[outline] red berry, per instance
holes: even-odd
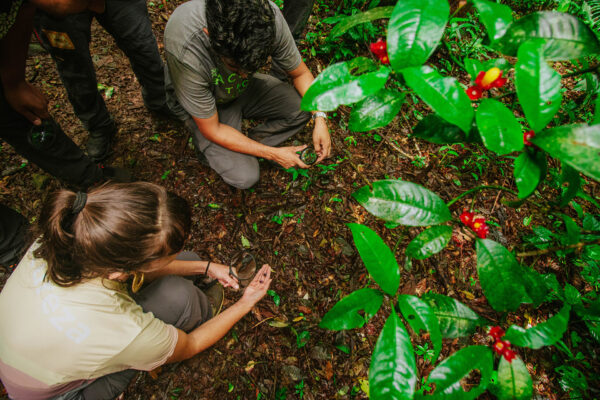
[[[526,146],[533,146],[533,143],[529,141],[535,136],[535,134],[533,130],[528,130],[530,131],[526,131],[523,135],[523,141]]]
[[[484,71],[480,71],[477,76],[475,80],[475,84],[481,89],[483,89],[482,84],[483,79],[485,76],[486,72]]]
[[[370,48],[371,52],[381,59],[382,57],[387,55],[387,43],[381,38],[380,38],[375,42],[370,44]]]
[[[470,86],[466,91],[466,93],[471,100],[477,100],[481,98],[483,94],[482,89],[478,86]]]
[[[389,57],[387,55],[383,55],[385,56],[380,57],[380,62],[383,64],[388,65],[390,64]]]
[[[508,363],[512,362],[513,359],[516,358],[516,353],[510,349],[506,349],[502,354],[506,361],[510,362]]]
[[[474,215],[474,213],[465,210],[459,217],[462,223],[465,225],[470,227],[473,221]]]
[[[484,239],[486,238],[489,233],[489,226],[485,225],[484,225],[475,231],[475,232],[479,238]]]
[[[504,342],[499,340],[495,342],[493,346],[493,349],[497,354],[502,355],[503,355],[506,350],[506,346]]]
[[[475,231],[486,225],[485,220],[483,217],[477,217],[473,219],[470,227]]]
[[[500,340],[505,334],[505,331],[501,328],[498,326],[493,326],[495,327],[491,327],[488,333],[489,337],[490,336],[496,341]]]

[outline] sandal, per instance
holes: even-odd
[[[234,256],[233,260],[230,264],[229,269],[229,275],[237,280],[241,289],[249,285],[257,271],[257,263],[254,257],[251,253],[247,252],[240,252]],[[235,273],[233,269],[234,265],[236,269]]]

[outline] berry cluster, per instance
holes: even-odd
[[[493,350],[498,354],[502,356],[510,363],[516,357],[516,353],[510,349],[510,345],[511,346],[510,342],[501,340],[501,338],[505,335],[505,331],[498,326],[495,326],[490,328],[488,335],[492,337],[495,342],[493,346]]]
[[[489,227],[486,223],[485,219],[482,217],[475,217],[475,213],[464,210],[460,217],[461,222],[465,225],[471,228],[476,233],[479,238],[485,239],[489,232]]]
[[[528,130],[530,131],[526,131],[523,136],[523,141],[526,146],[533,146],[533,143],[529,141],[535,136],[535,134],[533,130]]]
[[[387,42],[382,39],[384,38],[380,38],[375,42],[370,44],[370,49],[373,54],[379,59],[382,64],[386,64],[386,65],[390,64],[390,61],[387,52]]]
[[[467,94],[471,100],[477,100],[481,98],[483,94],[483,92],[495,87],[496,88],[500,88],[507,82],[507,78],[502,78],[503,71],[496,67],[494,67],[486,71],[480,71],[475,80],[475,85],[468,88],[466,91]]]

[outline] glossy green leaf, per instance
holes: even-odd
[[[405,98],[405,94],[394,90],[382,89],[378,92],[365,98],[355,105],[350,116],[349,123],[349,130],[356,132],[364,132],[385,126],[391,122],[400,110]]]
[[[371,317],[377,313],[383,301],[383,295],[380,291],[369,288],[364,288],[355,291],[343,298],[330,309],[323,317],[318,326],[322,328],[337,331],[337,330],[352,329],[362,327]],[[364,310],[364,316],[359,312]]]
[[[404,68],[420,66],[426,62],[438,45],[443,34],[450,10],[447,0],[404,0],[397,2],[388,24],[387,44],[388,54],[393,69],[398,71]]]
[[[527,120],[533,131],[538,132],[546,127],[560,107],[562,99],[560,74],[550,67],[544,57],[544,43],[537,40],[524,43],[518,51],[518,61],[515,67],[515,82],[517,94]]]
[[[499,400],[530,400],[533,395],[532,379],[526,366],[518,356],[509,362],[503,357],[499,361],[498,372],[497,395]]]
[[[420,121],[413,130],[412,135],[435,144],[448,144],[461,143],[466,141],[466,135],[459,127],[448,122],[436,114],[429,114]]]
[[[476,398],[484,392],[488,385],[491,379],[493,370],[493,356],[491,350],[484,346],[470,346],[459,350],[446,359],[439,363],[435,369],[430,374],[427,380],[427,385],[431,386],[435,383],[435,390],[431,396],[426,397],[435,400],[439,399],[450,400],[471,400]],[[462,379],[466,378],[472,370],[478,370],[481,376],[479,385],[470,388],[469,392],[465,392],[460,383]]]
[[[366,97],[379,91],[386,83],[390,70],[389,68],[382,66],[373,71],[368,71],[356,76],[354,69],[356,66],[352,63],[365,63],[367,59],[348,62],[343,62],[334,64],[325,69],[313,82],[303,97],[301,104],[301,109],[307,111],[313,110],[330,111],[335,110],[340,104],[351,104],[359,101]]]
[[[408,333],[395,312],[392,312],[388,318],[374,347],[369,372],[369,388],[371,400],[408,400],[413,398],[417,380],[416,362],[410,338]]]
[[[581,187],[581,178],[578,171],[568,165],[563,163],[560,181],[561,183],[561,188],[563,188],[563,192],[560,197],[559,202],[559,207],[562,208],[566,207],[572,199],[576,196],[578,192]],[[565,191],[565,183],[568,184]]]
[[[545,279],[543,275],[532,269],[528,267],[522,266],[521,271],[522,283],[524,287],[526,293],[534,307],[537,307],[546,300],[549,291],[547,286],[545,283]]]
[[[335,26],[331,31],[328,39],[332,39],[341,35],[355,26],[379,19],[385,19],[391,17],[394,7],[392,6],[387,6],[383,7],[378,7],[346,17]]]
[[[350,223],[348,225],[352,232],[354,242],[365,265],[369,273],[380,287],[388,294],[393,295],[397,292],[400,280],[400,274],[399,267],[393,253],[381,238],[373,231],[369,228],[363,225]]]
[[[547,166],[546,156],[544,152],[538,151],[524,151],[515,159],[514,168],[514,174],[515,180],[518,190],[518,198],[523,199],[532,194],[546,174]]]
[[[500,155],[504,155],[516,151],[522,150],[524,146],[521,126],[510,110],[499,101],[492,99],[483,99],[481,102],[476,114],[477,127],[481,135],[484,145],[490,150]]]
[[[561,339],[567,327],[569,319],[569,315],[571,307],[568,305],[564,305],[561,311],[546,321],[530,328],[526,329],[516,325],[510,326],[506,333],[504,339],[509,341],[513,345],[521,347],[527,347],[533,349],[538,349],[542,347],[552,345]]]
[[[448,122],[458,126],[466,133],[470,131],[474,113],[469,97],[456,79],[451,77],[444,77],[436,70],[428,66],[405,68],[402,73],[408,86],[416,92],[418,96],[438,114]]]
[[[473,3],[479,13],[480,19],[487,31],[490,42],[494,42],[498,38],[502,37],[510,25],[513,21],[511,7],[487,0],[473,0]]]
[[[500,244],[494,241],[487,239],[477,239],[476,243],[477,265],[477,269],[480,282],[483,291],[489,303],[495,311],[513,311],[517,309],[520,304],[528,300],[522,281],[522,268],[517,262],[513,254]]]
[[[482,61],[475,59],[465,58],[463,62],[465,67],[465,69],[470,76],[473,81],[481,71],[486,71],[494,67],[500,68],[503,72],[513,67],[507,60],[503,58],[499,58]]]
[[[545,43],[545,59],[554,61],[569,60],[600,53],[600,43],[592,30],[579,19],[569,14],[547,11],[542,11],[527,15],[512,23],[508,28],[504,36],[498,40],[497,46],[500,51],[509,56],[517,56],[519,47],[527,41],[534,39],[543,39]]]
[[[420,298],[431,307],[438,320],[440,331],[443,338],[455,338],[467,336],[472,334],[478,326],[485,324],[485,320],[480,317],[468,307],[454,298],[439,294],[428,292]]]
[[[600,162],[597,161],[600,156],[600,125],[589,126],[585,125],[564,125],[556,128],[545,130],[537,134],[530,141],[558,159],[586,175],[592,178],[600,181]]]
[[[452,236],[452,227],[445,225],[438,225],[425,230],[412,240],[407,247],[406,251],[406,255],[416,259],[425,259],[441,251],[446,247]]]
[[[364,207],[372,214],[387,221],[410,226],[427,226],[440,224],[451,220],[451,214],[444,201],[435,194],[422,186],[409,182],[391,179],[372,182],[373,191],[369,186],[365,186],[352,194],[356,201]]]
[[[431,341],[433,345],[434,353],[432,360],[434,363],[440,354],[442,346],[442,338],[437,318],[432,308],[427,303],[415,296],[409,295],[400,295],[398,298],[398,305],[403,316],[417,335],[419,335],[421,330],[428,332]]]
[[[581,229],[571,217],[565,214],[561,213],[557,213],[558,216],[560,216],[564,223],[566,232],[566,235],[564,235],[564,239],[562,239],[564,244],[569,245],[575,244],[579,242],[581,235]]]

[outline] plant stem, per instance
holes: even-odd
[[[587,245],[594,244],[600,244],[600,238],[592,241],[586,242],[580,242],[564,246],[558,246],[545,249],[538,250],[518,253],[516,255],[517,257],[521,257],[534,256],[546,254],[552,252],[561,250],[565,250],[574,248],[580,250]]]
[[[510,193],[516,196],[518,195],[518,193],[510,189],[501,186],[487,185],[482,185],[469,190],[463,193],[449,201],[449,202],[445,204],[449,207],[456,202],[462,198],[474,192],[489,189],[505,191]]]

